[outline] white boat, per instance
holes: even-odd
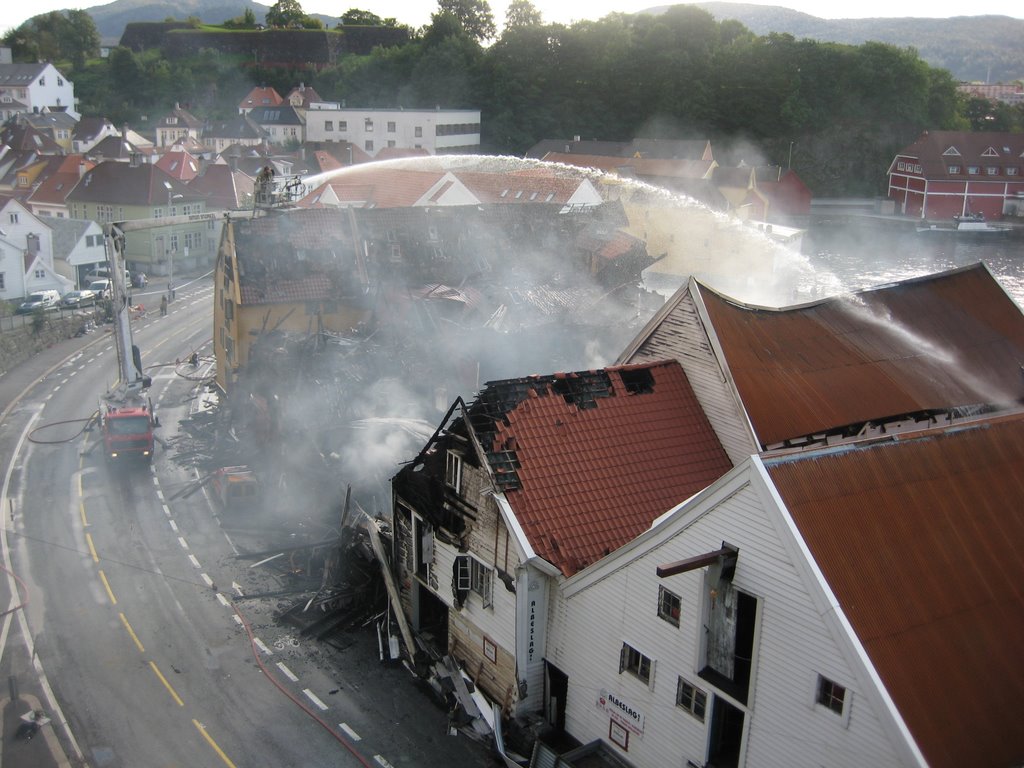
[[[986,236],[1003,235],[1008,234],[1011,228],[999,224],[995,224],[987,221],[983,214],[977,213],[969,213],[961,215],[954,215],[951,224],[942,224],[932,223],[917,228],[918,233],[932,233],[962,235],[982,235]]]

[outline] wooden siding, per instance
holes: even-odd
[[[733,392],[718,362],[698,313],[691,293],[687,291],[648,338],[643,341],[635,352],[622,362],[630,364],[670,359],[678,361],[683,368],[699,402],[727,454],[734,465],[740,463],[757,450]]]
[[[820,617],[803,569],[793,560],[796,550],[787,531],[776,530],[777,513],[765,514],[766,493],[748,484],[748,465],[682,511],[593,569],[592,584],[563,586],[551,612],[549,658],[570,677],[566,728],[579,740],[607,739],[609,716],[595,705],[598,690],[612,690],[646,715],[644,733],[631,738],[627,758],[639,768],[705,762],[714,687],[699,677],[704,601],[704,570],[658,579],[656,566],[718,549],[724,541],[740,550],[733,586],[759,600],[750,696],[745,711],[746,724],[742,766],[826,764],[830,766],[900,765],[897,754],[876,714],[869,680],[861,680],[846,661],[831,628]],[[813,703],[818,673],[846,686],[853,701],[849,721]],[[628,673],[618,674],[619,649],[626,641],[653,660],[654,674],[650,688]],[[678,675],[708,693],[708,708],[704,723],[674,704]],[[663,586],[681,597],[681,620],[678,628],[657,616],[658,586]]]

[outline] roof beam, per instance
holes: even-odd
[[[719,563],[721,565],[723,574],[730,573],[734,570],[738,556],[738,552],[736,548],[724,545],[721,549],[664,565],[657,566],[656,573],[659,578],[663,578],[694,570]]]

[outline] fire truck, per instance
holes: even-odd
[[[111,285],[111,300],[113,307],[115,346],[118,360],[118,382],[99,399],[99,420],[106,456],[110,459],[137,458],[147,461],[151,460],[154,448],[154,428],[160,426],[147,392],[152,380],[143,374],[139,348],[133,344],[129,301],[122,256],[124,249],[124,224],[107,224],[105,228],[105,240]]]

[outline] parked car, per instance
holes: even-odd
[[[97,297],[96,292],[88,289],[82,289],[68,292],[61,298],[60,305],[65,308],[74,309],[95,305]]]
[[[16,314],[29,314],[40,308],[48,310],[58,308],[61,297],[57,290],[44,290],[31,293],[27,296],[25,301],[17,307]]]
[[[93,292],[97,299],[106,299],[111,297],[111,281],[108,279],[97,279],[88,284],[87,289]]]
[[[86,276],[86,282],[103,279],[110,279],[111,273],[109,269],[105,268],[98,268],[93,270],[90,274]],[[125,267],[124,274],[125,286],[131,285],[131,278],[129,270]]]
[[[139,271],[132,274],[132,286],[136,288],[145,288],[148,284],[148,276],[143,272]]]

